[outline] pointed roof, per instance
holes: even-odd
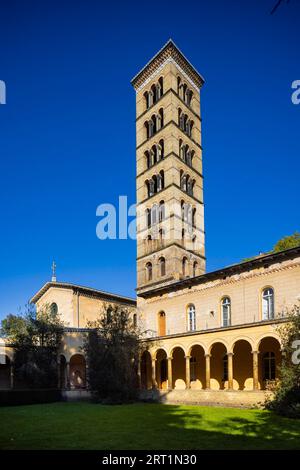
[[[155,55],[141,70],[139,73],[132,78],[131,83],[137,91],[147,82],[150,81],[153,75],[159,69],[167,62],[173,62],[188,78],[192,82],[196,88],[201,88],[204,82],[204,78],[202,76],[188,60],[176,45],[171,38],[167,42]]]

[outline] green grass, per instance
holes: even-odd
[[[160,450],[183,449],[291,449],[300,448],[300,421],[279,417],[268,411],[210,407],[143,404],[108,406],[86,403],[55,403],[50,404],[7,407],[0,408],[0,449],[7,449],[129,449]]]

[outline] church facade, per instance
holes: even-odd
[[[147,331],[147,349],[140,358],[139,371],[139,384],[144,392],[165,394],[184,391],[186,400],[190,394],[194,402],[201,402],[201,394],[205,393],[206,401],[225,401],[219,396],[234,396],[234,392],[255,394],[248,399],[254,403],[261,391],[272,387],[278,378],[278,369],[281,359],[281,348],[278,326],[285,321],[286,312],[300,300],[300,247],[273,254],[262,255],[247,261],[212,272],[206,271],[201,132],[201,90],[204,80],[171,39],[132,80],[136,95],[137,284],[137,300],[92,289],[54,281],[46,284],[31,300],[39,307],[46,303],[59,311],[67,325],[60,357],[60,386],[64,389],[86,389],[86,365],[82,348],[82,335],[86,332],[87,322],[96,318],[106,303],[125,305],[131,309],[133,320],[143,331]],[[12,385],[12,378],[6,378],[6,384]],[[8,360],[14,361],[12,351]]]

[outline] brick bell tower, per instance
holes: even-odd
[[[157,288],[185,278],[199,275],[205,273],[205,245],[202,162],[200,102],[200,89],[205,81],[170,39],[165,45],[132,80],[136,93],[136,150],[137,172],[136,182],[137,198],[137,294]]]

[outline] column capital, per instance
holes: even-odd
[[[227,355],[229,357],[233,357],[234,355],[234,353],[232,352],[228,352]]]
[[[254,354],[259,354],[261,353],[257,350],[252,350],[251,353]]]
[[[190,355],[186,355],[185,357],[184,355],[185,359],[190,359],[192,357]]]
[[[206,354],[205,355],[206,359],[208,356],[210,359],[211,355],[212,354],[208,353]]]
[[[168,356],[167,359],[168,361],[172,361],[173,357],[172,356]]]

